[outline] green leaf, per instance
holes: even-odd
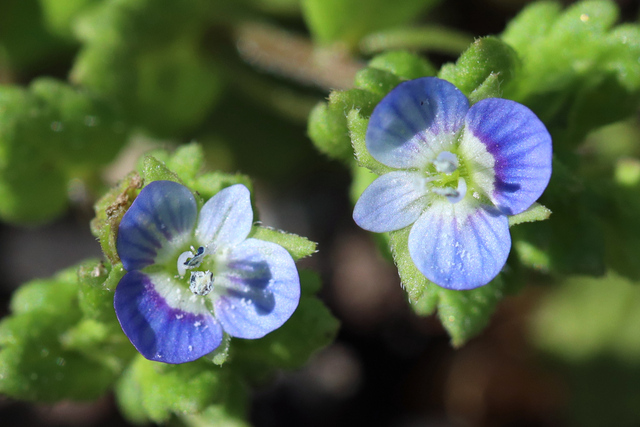
[[[71,269],[58,274],[55,278],[47,279],[36,279],[22,286],[16,290],[12,297],[10,306],[11,310],[14,314],[24,314],[32,312],[66,312],[73,313],[77,307],[76,303],[77,289],[75,285],[75,275]]]
[[[534,203],[531,207],[517,215],[509,216],[509,227],[526,222],[530,222],[541,221],[548,219],[552,213],[549,209],[542,205],[538,203]]]
[[[208,427],[212,426],[221,427],[251,427],[247,420],[249,403],[246,388],[238,378],[232,376],[228,378],[219,403],[209,406],[202,413],[195,415],[182,415],[181,420],[189,427]]]
[[[602,275],[605,270],[605,249],[604,231],[602,221],[585,207],[586,200],[577,198],[573,206],[551,205],[553,212],[553,220],[534,223],[525,223],[511,229],[513,246],[521,262],[528,267],[545,272],[560,274],[581,274]]]
[[[164,162],[161,161],[152,156],[145,156],[143,162],[143,166],[140,172],[146,186],[152,181],[167,180],[183,184],[182,180],[178,176],[178,175],[167,167]]]
[[[353,148],[358,165],[368,169],[378,175],[381,175],[392,171],[393,169],[379,162],[371,156],[366,146],[366,132],[369,120],[363,117],[358,110],[352,110],[347,117],[347,124],[349,131],[349,136],[352,142]]]
[[[144,420],[150,420],[156,423],[166,422],[172,414],[197,414],[220,399],[220,395],[225,386],[226,375],[220,368],[205,361],[198,361],[177,365],[164,364],[150,361],[138,355],[130,366],[124,373],[116,386],[116,396],[121,409],[126,416],[130,417],[132,421],[140,422]]]
[[[553,24],[557,19],[561,12],[561,6],[558,2],[552,1],[539,1],[530,4],[526,7],[513,19],[509,23],[501,36],[501,38],[519,52],[527,50],[532,41],[540,38],[546,35]]]
[[[203,121],[222,91],[222,85],[219,68],[202,49],[201,42],[204,32],[215,15],[213,4],[207,1],[193,0],[178,3],[167,0],[115,0],[99,4],[77,24],[77,35],[85,42],[71,72],[71,79],[118,106],[130,122],[144,127],[156,134],[163,136],[175,136],[192,129]]]
[[[515,51],[508,45],[496,37],[489,36],[476,40],[460,57],[455,64],[447,64],[441,68],[438,77],[449,81],[468,96],[494,73],[498,76],[498,86],[505,84],[515,77],[519,66],[519,60]]]
[[[495,73],[491,73],[480,86],[478,86],[469,96],[470,106],[484,99],[489,98],[497,98],[501,97],[502,93],[501,86],[501,80],[499,75]]]
[[[609,1],[584,1],[576,3],[560,14],[558,5],[549,3],[533,5],[526,9],[510,25],[501,38],[513,46],[522,60],[522,66],[516,78],[504,87],[504,96],[522,103],[531,108],[547,126],[554,138],[554,152],[566,159],[590,131],[598,127],[629,117],[635,113],[640,103],[640,64],[637,60],[640,50],[640,27],[631,23],[613,28],[618,15],[616,3]]]
[[[93,400],[103,394],[115,379],[117,372],[104,364],[86,357],[76,349],[66,345],[65,336],[81,319],[82,313],[79,307],[77,295],[77,277],[74,267],[61,272],[52,279],[33,281],[25,285],[15,294],[11,306],[14,313],[0,321],[0,392],[15,398],[37,401],[52,402],[65,399],[82,400]],[[91,334],[77,335],[86,341],[100,339],[100,331],[95,329]]]
[[[250,232],[249,237],[276,243],[286,249],[295,261],[311,255],[316,252],[316,243],[298,235],[271,228],[260,226],[254,226]]]
[[[385,52],[375,56],[368,62],[368,67],[388,71],[400,78],[405,80],[409,80],[427,76],[434,76],[436,73],[434,66],[425,59],[410,52],[398,50]]]
[[[355,77],[354,84],[356,88],[363,89],[382,97],[389,92],[403,80],[391,72],[372,67],[366,67],[357,72]]]
[[[0,392],[15,398],[43,402],[54,402],[66,399],[79,400],[93,400],[104,394],[115,378],[114,372],[99,363],[89,360],[76,351],[66,350],[61,346],[60,336],[71,324],[77,320],[78,312],[55,313],[34,311],[5,318],[0,324]]]
[[[230,174],[216,171],[202,174],[196,178],[191,186],[192,189],[196,191],[206,200],[207,200],[221,190],[235,184],[244,184],[251,192],[253,189],[253,185],[251,180],[247,175],[239,174]]]
[[[143,183],[141,178],[137,173],[133,172],[128,175],[115,187],[110,190],[101,198],[96,203],[94,207],[96,216],[91,222],[91,230],[94,236],[98,238],[103,252],[112,266],[121,265],[116,246],[116,240],[118,231],[118,227],[123,215],[131,205]]]
[[[231,337],[227,334],[223,332],[223,336],[221,344],[212,352],[204,356],[204,358],[209,360],[215,364],[221,366],[228,360],[231,341]]]
[[[72,31],[73,25],[78,16],[95,4],[95,0],[69,0],[64,2],[60,2],[55,0],[39,0],[44,24],[51,33],[66,39],[72,39],[73,33]]]
[[[308,125],[308,134],[318,149],[332,158],[342,160],[349,165],[353,160],[353,153],[348,132],[346,115],[353,109],[361,110],[366,116],[370,115],[375,105],[382,97],[365,90],[359,89],[354,89],[346,91],[335,91],[330,94],[329,103],[320,103],[310,113]]]
[[[414,20],[428,9],[438,2],[434,0],[398,0],[394,2],[389,2],[385,0],[303,0],[301,4],[304,18],[315,40],[322,44],[341,42],[352,49],[364,35],[376,31],[409,23]]]
[[[440,321],[451,337],[452,344],[456,347],[461,346],[482,331],[487,325],[498,303],[505,294],[505,285],[500,276],[495,279],[487,285],[471,290],[459,291],[444,289],[430,282],[417,268],[411,259],[408,247],[408,238],[411,227],[389,233],[391,251],[399,273],[403,287],[407,291],[412,308],[419,315],[431,315],[437,310]]]
[[[515,253],[523,264],[529,267],[556,274],[579,274],[602,275],[605,271],[605,235],[602,221],[594,207],[601,205],[597,194],[559,160],[554,157],[552,174],[550,184],[540,200],[543,205],[553,212],[552,220],[533,223],[524,223],[510,229]]]
[[[180,146],[179,146],[166,162],[167,168],[173,171],[184,181],[190,183],[196,178],[204,164],[204,153],[201,145],[196,143],[192,143]]]
[[[21,223],[43,222],[63,212],[67,204],[67,184],[72,177],[93,177],[96,173],[96,166],[102,165],[111,160],[124,143],[126,127],[117,125],[118,121],[112,109],[103,102],[84,92],[52,79],[39,79],[34,81],[28,89],[0,85],[0,151],[2,155],[0,162],[0,215],[6,220]],[[43,171],[36,174],[34,170]]]

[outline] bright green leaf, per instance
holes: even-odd
[[[285,248],[290,253],[294,260],[297,260],[311,255],[316,252],[316,243],[311,241],[306,238],[291,233],[287,233],[280,230],[259,226],[254,226],[249,236],[250,237],[275,243]]]

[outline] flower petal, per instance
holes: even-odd
[[[174,281],[170,275],[162,273],[147,274],[137,271],[130,271],[122,278],[115,291],[114,302],[115,311],[123,331],[137,350],[147,359],[174,364],[192,361],[209,353],[219,346],[222,340],[222,328],[205,304],[207,299],[193,295]]]
[[[370,118],[366,136],[366,146],[373,157],[385,165],[396,168],[421,168],[435,159],[440,151],[449,149],[455,140],[455,136],[464,123],[464,118],[469,108],[468,100],[455,86],[444,80],[431,77],[425,77],[401,83],[388,94],[375,108]]]
[[[203,246],[209,246],[214,248],[234,246],[245,240],[251,229],[253,222],[253,214],[249,190],[243,184],[236,184],[221,190],[205,203],[201,210],[195,235],[198,242]]]
[[[466,118],[466,126],[460,148],[465,158],[475,157],[469,152],[488,152],[493,158],[493,180],[472,175],[486,194],[501,211],[509,215],[517,214],[527,209],[538,199],[545,189],[551,176],[552,149],[551,137],[544,125],[533,112],[523,105],[510,100],[491,98],[476,103],[469,111]],[[476,169],[480,175],[487,165]]]
[[[285,249],[274,243],[250,238],[232,249],[226,263],[226,270],[216,276],[215,286],[222,286],[224,290],[223,294],[218,296],[214,303],[216,317],[222,325],[225,332],[234,337],[254,339],[259,338],[280,327],[294,312],[298,304],[300,296],[300,286],[298,273],[293,259]]]
[[[417,267],[427,278],[441,287],[457,290],[471,289],[487,284],[500,272],[507,259],[511,244],[507,217],[494,208],[486,205],[481,205],[473,199],[466,198],[455,205],[446,200],[440,200],[433,203],[416,222],[410,232],[408,243],[411,257]]]
[[[355,206],[353,214],[354,221],[362,228],[374,232],[387,232],[401,229],[415,222],[427,205],[427,195],[425,179],[421,174],[416,172],[394,171],[379,177],[365,189]]]
[[[177,253],[190,237],[197,218],[197,208],[195,200],[189,189],[182,185],[171,181],[153,181],[143,188],[123,217],[119,227],[116,245],[118,254],[126,271],[137,270],[156,263],[161,263],[166,261]]]

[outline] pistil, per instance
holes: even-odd
[[[448,201],[452,203],[457,203],[465,197],[467,190],[467,184],[465,180],[457,174],[453,175],[458,169],[459,165],[459,161],[456,155],[448,151],[442,151],[433,162],[436,171],[440,174],[439,178],[430,177],[429,181],[434,181],[439,184],[431,186],[431,191],[436,194],[447,197]],[[457,188],[454,187],[457,177]]]

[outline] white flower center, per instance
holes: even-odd
[[[456,155],[452,153],[447,151],[442,151],[433,162],[436,169],[439,173],[444,173],[449,175],[456,171],[459,165],[458,159]]]
[[[178,258],[177,263],[177,268],[180,278],[183,278],[187,271],[198,268],[203,263],[204,257],[210,253],[209,248],[200,246],[197,250],[193,247],[188,251],[183,252]],[[213,289],[214,277],[212,272],[208,270],[204,271],[192,271],[189,280],[189,289],[194,295],[203,296],[209,294]]]
[[[458,158],[455,154],[448,151],[442,151],[432,163],[437,173],[426,178],[426,183],[431,183],[430,190],[437,195],[444,196],[452,203],[456,203],[462,200],[465,196],[467,192],[467,185],[466,180],[457,173],[459,166],[459,162]]]

